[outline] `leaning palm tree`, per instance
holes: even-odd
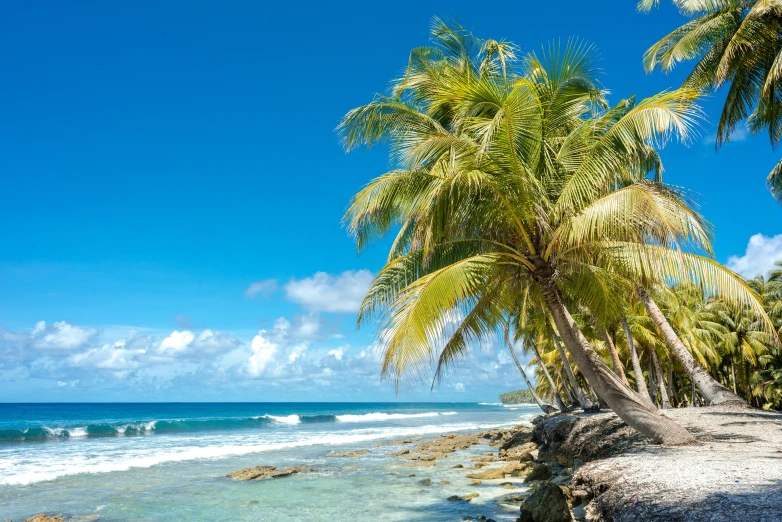
[[[640,359],[637,347],[630,324],[628,321],[627,312],[623,311],[620,317],[620,321],[622,326],[622,330],[629,353],[637,390],[643,397],[651,401],[651,397],[644,376],[640,363]],[[630,307],[628,310],[632,310]]]
[[[696,60],[696,64],[685,82],[684,86],[710,92],[729,84],[726,100],[718,123],[716,141],[718,147],[727,142],[737,125],[745,121],[752,132],[767,131],[772,145],[776,146],[782,138],[782,40],[779,29],[782,24],[782,0],[674,0],[674,2],[691,20],[667,35],[655,44],[645,53],[644,60],[647,71],[658,67],[668,73],[679,61]],[[782,160],[769,173],[767,182],[774,196],[782,203]],[[638,7],[646,11],[658,4],[660,0],[642,0]]]
[[[656,324],[667,344],[674,353],[708,404],[713,405],[728,403],[740,404],[746,402],[740,397],[731,391],[710,375],[705,369],[708,365],[702,356],[701,365],[690,352],[647,290],[642,287],[638,287],[638,295],[640,300],[644,305],[649,315]],[[701,348],[713,354],[712,359],[717,360],[717,356],[708,342],[704,342],[704,334],[712,334],[713,330],[702,330],[702,321],[690,321],[685,328],[681,328],[694,342],[690,342],[690,346]],[[678,308],[689,316],[694,312],[695,308],[682,307]],[[761,320],[759,326],[767,331],[771,329],[768,324]]]
[[[405,75],[394,83],[392,93],[347,113],[339,128],[347,149],[389,141],[396,168],[369,183],[352,200],[344,219],[360,250],[372,240],[399,226],[386,266],[377,275],[360,309],[359,323],[381,316],[382,373],[399,383],[403,376],[423,378],[432,370],[438,381],[450,365],[464,357],[473,341],[496,335],[505,320],[523,307],[543,303],[578,369],[605,403],[633,428],[665,444],[691,443],[694,438],[621,381],[597,355],[568,310],[568,303],[599,311],[622,306],[616,297],[634,280],[645,284],[696,278],[716,294],[756,310],[759,306],[742,281],[708,258],[672,246],[709,245],[707,226],[680,192],[646,177],[662,168],[655,146],[674,136],[688,138],[698,111],[693,90],[665,92],[636,103],[630,98],[610,108],[596,79],[590,48],[578,42],[553,47],[541,58],[531,53],[519,64],[514,61],[514,47],[506,42],[479,41],[461,29],[435,22],[433,33],[435,46],[413,50]],[[462,319],[446,342],[437,342],[457,310]]]
[[[541,313],[541,307],[537,306],[526,306],[515,315],[517,322],[514,326],[515,335],[517,341],[521,341],[525,353],[532,351],[535,355],[535,361],[540,369],[548,384],[551,390],[551,395],[560,411],[567,411],[568,409],[540,352],[539,346],[544,340],[548,332],[548,319],[545,314]]]
[[[528,377],[522,365],[519,360],[515,350],[514,344],[509,333],[510,329],[510,322],[508,322],[505,329],[504,340],[511,354],[513,360],[526,384],[528,389],[532,395],[534,400],[544,413],[548,414],[556,411],[556,408],[547,403],[540,397],[532,383]],[[564,411],[564,405],[559,409]]]
[[[595,408],[595,405],[579,383],[573,371],[571,364],[558,336],[551,325],[547,323],[547,334],[553,343],[559,355],[561,363],[567,377],[570,386],[580,407],[585,411],[589,411]]]

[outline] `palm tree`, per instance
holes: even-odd
[[[771,351],[765,363],[765,365],[752,374],[750,383],[753,396],[761,400],[766,401],[764,407],[779,408],[782,406],[782,351],[776,348]]]
[[[763,311],[745,284],[707,257],[669,247],[673,245],[709,247],[708,227],[679,191],[646,178],[662,167],[654,146],[674,135],[686,139],[698,113],[691,89],[662,93],[637,103],[631,98],[609,108],[596,79],[590,48],[578,42],[553,47],[542,58],[530,53],[518,68],[511,43],[477,40],[465,31],[436,21],[432,32],[436,46],[412,50],[406,74],[394,83],[392,94],[348,112],[339,127],[347,149],[388,140],[397,168],[375,179],[354,197],[344,219],[359,248],[399,226],[386,266],[378,273],[360,309],[359,323],[382,316],[383,374],[399,382],[403,375],[422,378],[430,367],[439,381],[451,363],[463,357],[472,342],[496,334],[507,317],[542,301],[571,357],[598,395],[628,424],[657,441],[669,444],[692,443],[692,436],[623,383],[597,355],[568,310],[568,303],[599,311],[622,305],[617,298],[633,280],[647,284],[696,278],[716,294]],[[448,341],[436,342],[457,311],[462,318]]]
[[[758,295],[772,321],[779,332],[782,332],[782,261],[775,263],[775,268],[769,271],[767,278],[761,275],[752,280],[748,281],[748,284]]]
[[[508,324],[505,329],[504,340],[519,371],[527,386],[527,388],[531,393],[536,403],[546,415],[556,410],[554,407],[544,402],[538,394],[527,375],[516,354],[514,347],[514,343],[511,341],[509,333],[510,324]]]
[[[630,356],[634,374],[637,390],[639,394],[651,401],[651,397],[644,378],[637,350],[627,318],[623,312],[620,319],[622,325],[623,331]]]
[[[748,383],[751,388],[752,396],[765,407],[778,408],[782,405],[782,351],[779,346],[771,345],[766,353],[759,357],[760,366],[751,375]],[[778,332],[782,332],[782,262],[777,262],[774,269],[769,272],[767,277],[760,276],[748,282],[753,289],[760,297]]]
[[[736,373],[736,362],[747,369],[758,367],[762,356],[769,352],[769,346],[773,345],[773,341],[759,322],[754,318],[746,314],[741,310],[737,310],[718,302],[714,306],[719,322],[724,326],[726,330],[717,347],[727,360],[730,371],[730,380],[734,393],[738,395],[738,379]],[[750,387],[748,382],[746,387],[749,392]]]
[[[658,356],[656,351],[652,350],[651,353],[651,357],[653,364],[653,369],[655,373],[655,381],[659,387],[662,409],[670,409],[671,405],[667,391],[663,374]]]
[[[713,405],[731,402],[738,403],[745,403],[740,397],[729,390],[705,371],[704,367],[697,362],[677,334],[651,296],[643,287],[638,287],[638,293],[639,299],[644,305],[649,315],[654,321],[670,349],[674,352],[684,368],[701,393],[708,404]],[[762,320],[759,324],[764,327]]]
[[[548,325],[548,333],[554,344],[559,354],[561,362],[567,376],[570,386],[573,391],[580,406],[584,411],[588,411],[594,409],[595,405],[582,388],[576,378],[566,354],[556,333],[550,325]]]
[[[547,319],[543,314],[539,313],[540,308],[536,307],[529,307],[519,311],[515,318],[519,321],[515,326],[516,341],[522,341],[523,348],[526,354],[531,350],[535,353],[535,361],[543,374],[551,390],[551,394],[555,401],[558,409],[563,412],[568,410],[550,373],[540,352],[538,347],[546,333]]]
[[[552,396],[557,404],[561,401],[564,407],[563,411],[568,411],[579,405],[576,395],[572,390],[563,372],[563,368],[559,353],[554,346],[553,342],[540,333],[533,347],[536,355],[530,362],[537,362],[536,374],[537,388],[539,393]]]
[[[610,334],[606,329],[606,328],[598,324],[597,327],[597,331],[602,338],[610,355],[614,372],[625,384],[629,386],[629,382],[626,377],[624,369],[615,344]]]
[[[732,133],[738,124],[745,121],[752,132],[767,131],[772,145],[776,146],[782,138],[782,39],[779,31],[782,24],[782,2],[777,0],[674,0],[674,2],[691,20],[667,35],[651,47],[644,55],[645,66],[648,71],[659,68],[668,73],[679,61],[696,60],[696,64],[683,85],[710,93],[729,84],[726,100],[718,124],[716,140],[717,147],[728,142]],[[782,202],[782,160],[772,170],[767,179],[768,186],[778,201]],[[660,0],[643,0],[639,5],[644,11],[657,5]]]

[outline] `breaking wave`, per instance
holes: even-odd
[[[283,426],[336,422],[359,423],[456,415],[458,412],[390,413],[375,412],[377,413],[337,415],[333,414],[299,415],[293,414],[284,416],[264,415],[245,418],[173,419],[117,424],[100,423],[83,426],[57,427],[46,426],[0,430],[0,442],[20,442],[105,437],[118,437],[147,435],[157,433],[172,433],[201,431],[263,428],[270,425]]]

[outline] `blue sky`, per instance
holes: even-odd
[[[615,101],[634,93],[640,98],[679,85],[688,65],[669,75],[643,73],[642,51],[683,20],[668,3],[648,16],[634,12],[634,2],[603,1],[590,4],[515,2],[494,10],[473,2],[318,3],[204,2],[69,2],[7,3],[0,7],[0,97],[0,169],[4,198],[0,210],[0,400],[394,400],[392,385],[380,382],[371,326],[355,331],[356,302],[386,255],[382,244],[359,256],[339,222],[351,194],[389,166],[382,149],[344,154],[333,131],[346,110],[367,102],[403,69],[409,49],[426,44],[432,16],[453,17],[481,37],[513,40],[524,51],[537,50],[549,40],[579,36],[598,46],[604,83]],[[716,226],[716,258],[751,276],[782,257],[782,211],[765,189],[764,178],[779,156],[762,136],[752,137],[740,129],[732,143],[715,153],[712,132],[722,95],[705,101],[708,118],[697,141],[665,148],[666,181],[695,190],[707,218]],[[498,393],[518,387],[519,379],[507,356],[488,347],[432,394],[426,386],[400,394],[400,400],[494,400]]]

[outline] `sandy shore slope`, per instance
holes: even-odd
[[[701,522],[733,521],[760,522],[782,520],[782,414],[738,408],[706,407],[671,410],[664,412],[682,424],[697,437],[699,444],[685,447],[660,447],[638,437],[616,432],[614,454],[607,458],[591,461],[579,468],[573,479],[573,488],[588,490],[595,498],[586,508],[586,519],[590,521],[674,521]],[[608,413],[594,416],[580,428],[576,427],[570,437],[575,437],[589,423],[609,421],[615,415]]]

